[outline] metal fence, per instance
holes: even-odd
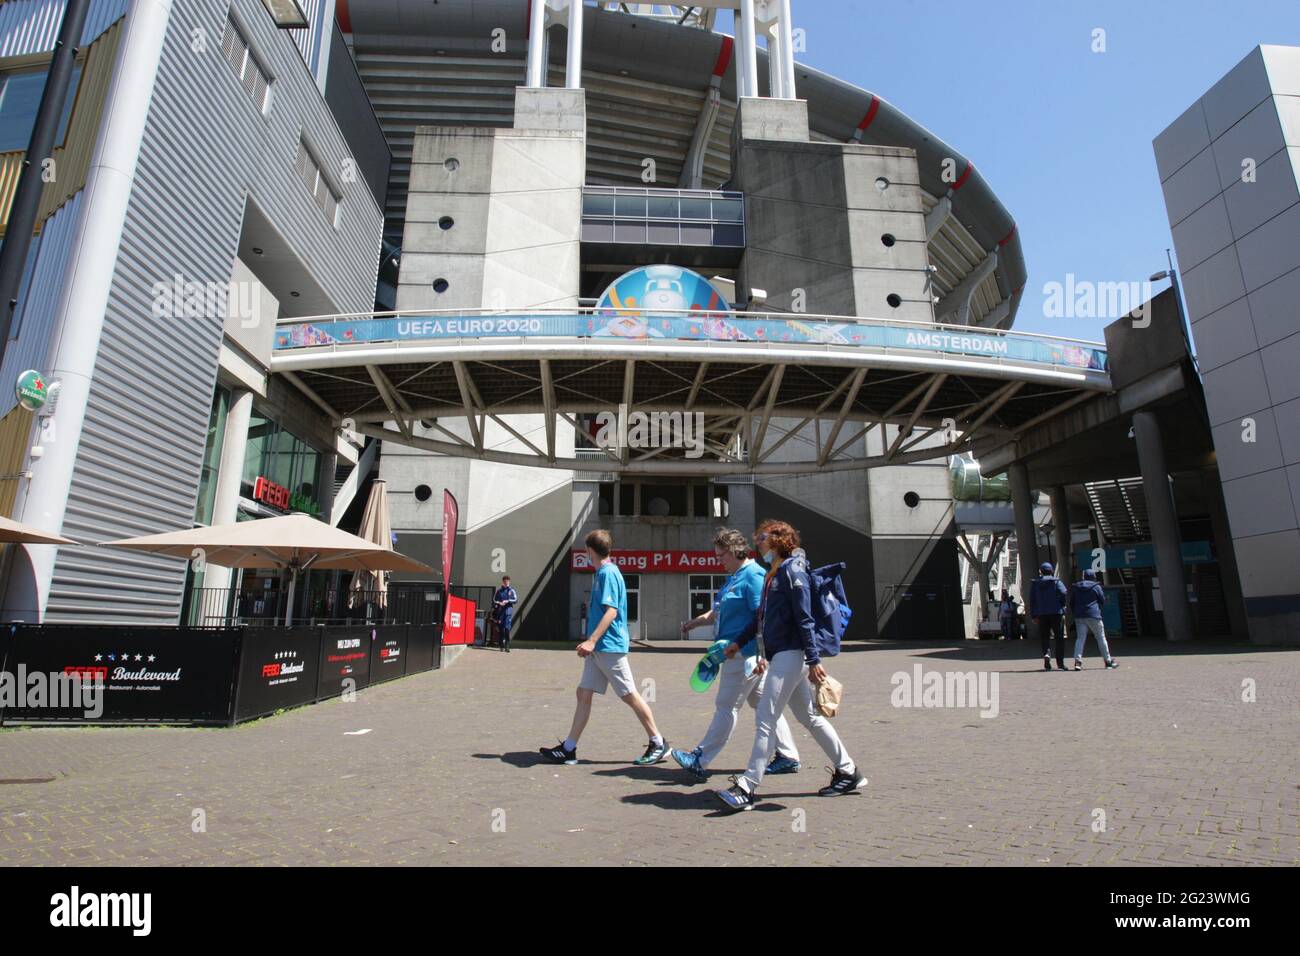
[[[443,587],[441,583],[393,583],[384,591],[353,591],[347,588],[314,588],[300,584],[294,595],[293,625],[402,624],[433,624],[442,620]],[[221,588],[193,588],[187,594],[183,620],[195,627],[268,626],[283,624],[289,595],[286,588],[273,588],[243,591]],[[474,586],[452,585],[453,594],[476,602],[480,623],[490,610],[495,587],[490,585]]]

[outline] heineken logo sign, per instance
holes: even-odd
[[[36,370],[28,370],[21,373],[18,377],[15,388],[16,397],[20,405],[28,411],[38,411],[45,405],[48,398],[48,388],[44,376]]]

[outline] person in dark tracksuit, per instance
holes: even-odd
[[[1040,575],[1030,582],[1028,605],[1029,615],[1039,627],[1041,648],[1044,660],[1044,670],[1051,670],[1052,647],[1051,640],[1055,638],[1055,656],[1058,669],[1063,671],[1067,670],[1064,660],[1064,612],[1068,599],[1068,591],[1064,583],[1055,575],[1052,564],[1045,562],[1039,567]]]
[[[1096,573],[1090,569],[1085,569],[1081,580],[1072,585],[1070,593],[1071,608],[1077,635],[1074,654],[1074,671],[1083,670],[1082,661],[1087,635],[1091,633],[1095,639],[1107,668],[1112,669],[1119,666],[1111,655],[1105,633],[1103,614],[1106,598],[1104,588],[1096,581]]]
[[[510,576],[505,576],[502,580],[502,585],[495,593],[493,601],[493,612],[499,643],[503,652],[509,652],[510,631],[512,626],[514,606],[518,601],[517,591],[512,587]]]

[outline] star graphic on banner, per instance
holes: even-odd
[[[147,659],[149,663],[153,663],[156,659],[155,655],[150,654]]]
[[[116,661],[116,655],[110,653],[108,656],[108,660],[111,661]]]
[[[143,659],[141,654],[138,653],[134,655],[134,661],[139,662]]]
[[[103,660],[103,655],[101,654],[96,654],[93,659],[97,662],[99,662]]]

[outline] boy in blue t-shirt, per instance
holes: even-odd
[[[554,763],[577,764],[576,746],[589,718],[594,694],[604,694],[607,686],[613,684],[616,694],[631,707],[649,736],[647,750],[633,762],[638,765],[654,764],[665,760],[669,746],[657,729],[651,709],[637,691],[628,660],[629,636],[627,625],[627,591],[621,572],[611,560],[612,538],[608,531],[601,529],[587,535],[585,542],[588,560],[595,569],[587,619],[587,638],[576,647],[579,657],[584,659],[584,670],[576,692],[577,702],[569,736],[557,746],[539,749],[543,759]]]

